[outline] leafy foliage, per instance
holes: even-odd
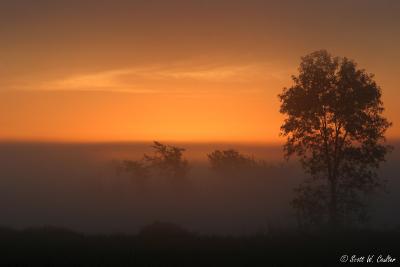
[[[312,182],[297,189],[298,196],[292,204],[312,221],[314,216],[308,216],[310,212],[318,215],[320,220],[326,218],[335,225],[341,222],[347,217],[355,215],[360,218],[364,211],[361,200],[363,194],[372,192],[385,183],[378,177],[376,172],[390,148],[384,145],[386,131],[392,124],[381,114],[384,110],[381,98],[381,89],[373,79],[373,75],[362,69],[358,69],[355,62],[346,58],[333,57],[326,50],[320,50],[303,57],[299,69],[299,75],[292,77],[294,83],[292,87],[284,89],[279,96],[281,103],[280,112],[287,116],[281,128],[281,134],[288,138],[283,150],[287,158],[293,155],[298,156],[304,169],[312,178]],[[315,186],[321,178],[326,184]]]
[[[144,154],[143,159],[139,160],[125,160],[120,163],[117,167],[117,173],[125,172],[129,173],[134,180],[139,181],[144,181],[151,177],[153,172],[157,172],[163,176],[169,178],[183,178],[186,176],[189,169],[188,162],[187,160],[183,158],[183,153],[185,149],[163,144],[154,140],[153,151],[153,155]]]
[[[189,169],[187,160],[183,158],[183,153],[186,149],[173,146],[161,144],[160,142],[154,141],[154,145],[152,146],[154,151],[153,155],[144,154],[144,161],[150,164],[150,166],[159,170],[160,174],[173,178],[181,178],[185,177]]]

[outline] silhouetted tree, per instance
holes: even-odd
[[[160,174],[165,177],[172,178],[178,182],[187,175],[189,168],[187,160],[183,158],[183,152],[185,149],[162,144],[154,140],[153,151],[153,155],[144,154],[143,158],[139,160],[124,160],[116,163],[116,170],[118,175],[124,172],[129,174],[131,179],[141,187],[145,186],[147,181],[153,176],[155,172]]]
[[[377,175],[377,170],[383,161],[390,147],[384,145],[385,138],[384,134],[391,124],[381,115],[384,109],[381,99],[381,89],[373,79],[374,76],[359,68],[355,62],[346,58],[333,57],[326,50],[321,50],[302,57],[298,76],[292,76],[294,85],[289,88],[285,88],[279,96],[281,103],[280,112],[287,116],[281,128],[281,134],[288,138],[283,150],[287,158],[294,154],[298,156],[305,171],[310,174],[311,179],[297,189],[298,196],[293,202],[294,207],[304,216],[313,221],[328,221],[335,227],[349,217],[363,219],[365,214],[363,198],[366,194],[372,192],[384,183]]]
[[[228,150],[216,150],[211,153],[207,155],[212,170],[213,170],[220,174],[224,174],[231,175],[236,173],[237,171],[248,170],[259,165],[253,158],[242,154],[235,150],[230,149]]]
[[[150,167],[154,168],[158,170],[160,174],[170,178],[183,178],[186,176],[189,169],[188,162],[187,160],[183,158],[183,153],[186,149],[159,143],[161,142],[154,141],[154,145],[152,146],[154,151],[153,155],[144,154],[144,161],[148,163]]]

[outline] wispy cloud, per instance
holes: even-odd
[[[91,91],[129,92],[136,93],[153,93],[166,90],[164,88],[173,88],[178,89],[194,82],[198,85],[202,83],[247,83],[262,82],[273,79],[282,79],[287,75],[287,71],[281,71],[273,69],[271,65],[265,64],[207,65],[171,64],[169,65],[153,65],[149,66],[115,69],[90,73],[72,75],[63,78],[42,83],[38,89],[43,90],[68,90]]]

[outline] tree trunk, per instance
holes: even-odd
[[[330,224],[332,229],[336,229],[338,225],[338,220],[337,201],[337,182],[335,178],[331,178],[333,179],[330,179],[330,199],[329,212],[329,216]]]

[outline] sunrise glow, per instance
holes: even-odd
[[[389,16],[366,16],[372,9],[365,9],[366,14],[355,18],[347,18],[352,11],[344,7],[337,12],[354,23],[337,22],[335,15],[320,15],[330,6],[316,5],[321,25],[312,24],[313,19],[307,16],[301,21],[302,35],[296,35],[295,14],[308,14],[308,5],[290,4],[282,11],[280,5],[257,2],[247,5],[233,3],[227,7],[221,4],[207,5],[194,2],[184,6],[174,2],[154,6],[144,3],[114,5],[103,3],[92,5],[70,3],[66,1],[61,4],[37,4],[23,10],[11,2],[2,9],[3,26],[0,48],[0,140],[84,141],[148,141],[154,139],[192,141],[280,142],[279,130],[282,120],[277,96],[285,86],[291,86],[291,75],[296,73],[301,56],[315,49],[326,48],[335,54],[354,58],[362,67],[375,74],[377,81],[384,91],[383,97],[388,118],[395,123],[388,133],[389,138],[400,138],[398,96],[396,74],[399,69],[398,28],[395,24],[396,18]],[[369,33],[360,30],[364,22],[371,24],[371,19],[384,26],[370,29]],[[389,38],[392,42],[382,42],[378,38],[366,39],[373,34]],[[330,38],[333,33],[342,35],[342,39]],[[74,20],[70,20],[69,8],[74,11]],[[223,24],[218,15],[223,13]],[[151,18],[142,14],[151,14]]]

